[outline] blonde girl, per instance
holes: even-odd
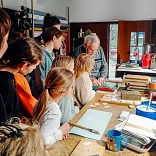
[[[10,156],[47,156],[49,155],[47,151],[46,150],[45,141],[44,139],[39,132],[38,126],[29,127],[20,131],[19,131],[19,127],[13,124],[10,125],[15,127],[14,128],[9,125],[5,124],[6,125],[0,126],[0,155]],[[5,136],[6,133],[2,133],[3,131],[6,132],[11,133],[9,134],[13,136],[11,137]],[[20,132],[20,136],[19,137],[19,132]],[[16,134],[17,132],[18,134]]]
[[[74,104],[73,96],[69,95],[69,96],[62,98],[59,103],[59,107],[62,113],[61,121],[61,125],[65,123],[65,122],[69,122],[79,111],[79,109],[76,105],[75,107]],[[64,67],[69,70],[73,73],[74,73],[74,61],[71,57],[62,55],[58,55],[53,61],[52,66],[52,68],[59,67]]]
[[[86,103],[92,100],[92,99],[95,95],[95,91],[92,90],[92,83],[89,76],[91,70],[94,64],[94,60],[93,57],[85,53],[81,54],[76,58],[74,69],[75,71],[75,79],[76,77],[75,86],[75,93],[74,93],[76,98],[79,103],[80,107],[81,107]]]
[[[59,108],[58,104],[61,98],[68,96],[71,92],[74,81],[74,74],[70,71],[64,68],[53,68],[48,74],[45,80],[45,88],[42,93],[40,97],[36,107],[34,111],[34,119],[35,119],[39,122],[40,126],[40,131],[43,136],[45,139],[47,147],[49,147],[57,141],[59,140],[66,139],[68,135],[69,129],[69,124],[67,123],[64,124],[60,127],[61,112]]]
[[[74,60],[69,56],[59,55],[53,60],[52,67],[52,68],[57,67],[63,67],[69,70],[73,73],[74,73]]]

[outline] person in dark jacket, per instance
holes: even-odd
[[[85,38],[84,43],[85,44],[81,45],[75,49],[74,50],[71,54],[71,56],[75,59],[82,53],[87,53],[92,56],[93,56],[95,62],[94,66],[91,71],[91,75],[90,75],[93,87],[94,86],[101,86],[105,81],[106,76],[107,78],[108,69],[108,65],[106,61],[103,49],[100,45],[100,41],[97,35],[93,34],[89,35],[88,34]]]
[[[4,106],[3,107],[6,113],[6,118],[0,118],[0,121],[6,122],[8,120],[13,117],[19,117],[20,115],[20,105],[18,96],[16,91],[15,84],[14,74],[19,73],[25,75],[29,73],[34,69],[35,69],[37,65],[41,62],[43,58],[43,54],[41,49],[40,47],[33,39],[29,38],[19,38],[14,42],[10,44],[6,52],[1,59],[0,70],[0,96],[1,94],[0,100],[3,101]]]

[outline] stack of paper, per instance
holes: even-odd
[[[144,90],[147,89],[148,86],[150,81],[151,81],[149,76],[135,75],[128,74],[124,76],[123,81],[124,83],[125,81],[125,84],[129,86],[127,90],[135,90],[140,91],[141,94],[144,94]]]

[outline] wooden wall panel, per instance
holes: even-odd
[[[145,43],[151,43],[149,44],[156,42],[155,36],[154,32],[152,36],[151,37],[152,31],[151,33],[152,29],[155,28],[155,22],[148,20],[150,21],[119,21],[118,24],[118,57],[124,61],[125,62],[127,62],[129,60],[130,48],[130,38],[131,32],[145,32]],[[101,42],[101,46],[103,47],[107,61],[108,63],[109,41],[109,24],[112,22],[96,22],[92,23],[70,23],[70,51],[72,50],[73,38],[77,38],[78,37],[78,33],[80,30],[81,28],[84,31],[88,29],[95,33],[99,36]],[[152,27],[153,24],[153,28]]]
[[[151,35],[152,25],[152,21],[119,21],[118,24],[118,57],[119,55],[121,60],[122,58],[123,62],[127,62],[129,60],[130,46],[130,38],[131,32],[145,32],[145,43],[150,43],[151,45],[152,41]]]
[[[73,48],[73,38],[77,38],[78,37],[78,33],[80,30],[81,28],[83,31],[87,31],[85,30],[89,29],[92,31],[90,32],[96,33],[99,38],[101,43],[100,44],[104,50],[104,52],[108,63],[108,42],[107,33],[108,23],[106,22],[95,22],[93,23],[70,23],[70,52]]]
[[[153,49],[153,53],[156,53],[156,20],[155,20],[153,21],[152,22],[152,30],[151,37],[154,45]]]

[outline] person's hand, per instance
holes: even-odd
[[[101,85],[103,85],[105,81],[105,78],[104,77],[100,77],[98,80]]]
[[[69,134],[65,135],[61,138],[64,140],[68,138]]]
[[[91,78],[92,84],[94,86],[101,86],[101,85],[97,79],[93,78]]]
[[[68,123],[67,122],[63,124],[60,128],[60,129],[62,133],[63,138],[64,136],[68,135],[69,131],[70,128]]]

